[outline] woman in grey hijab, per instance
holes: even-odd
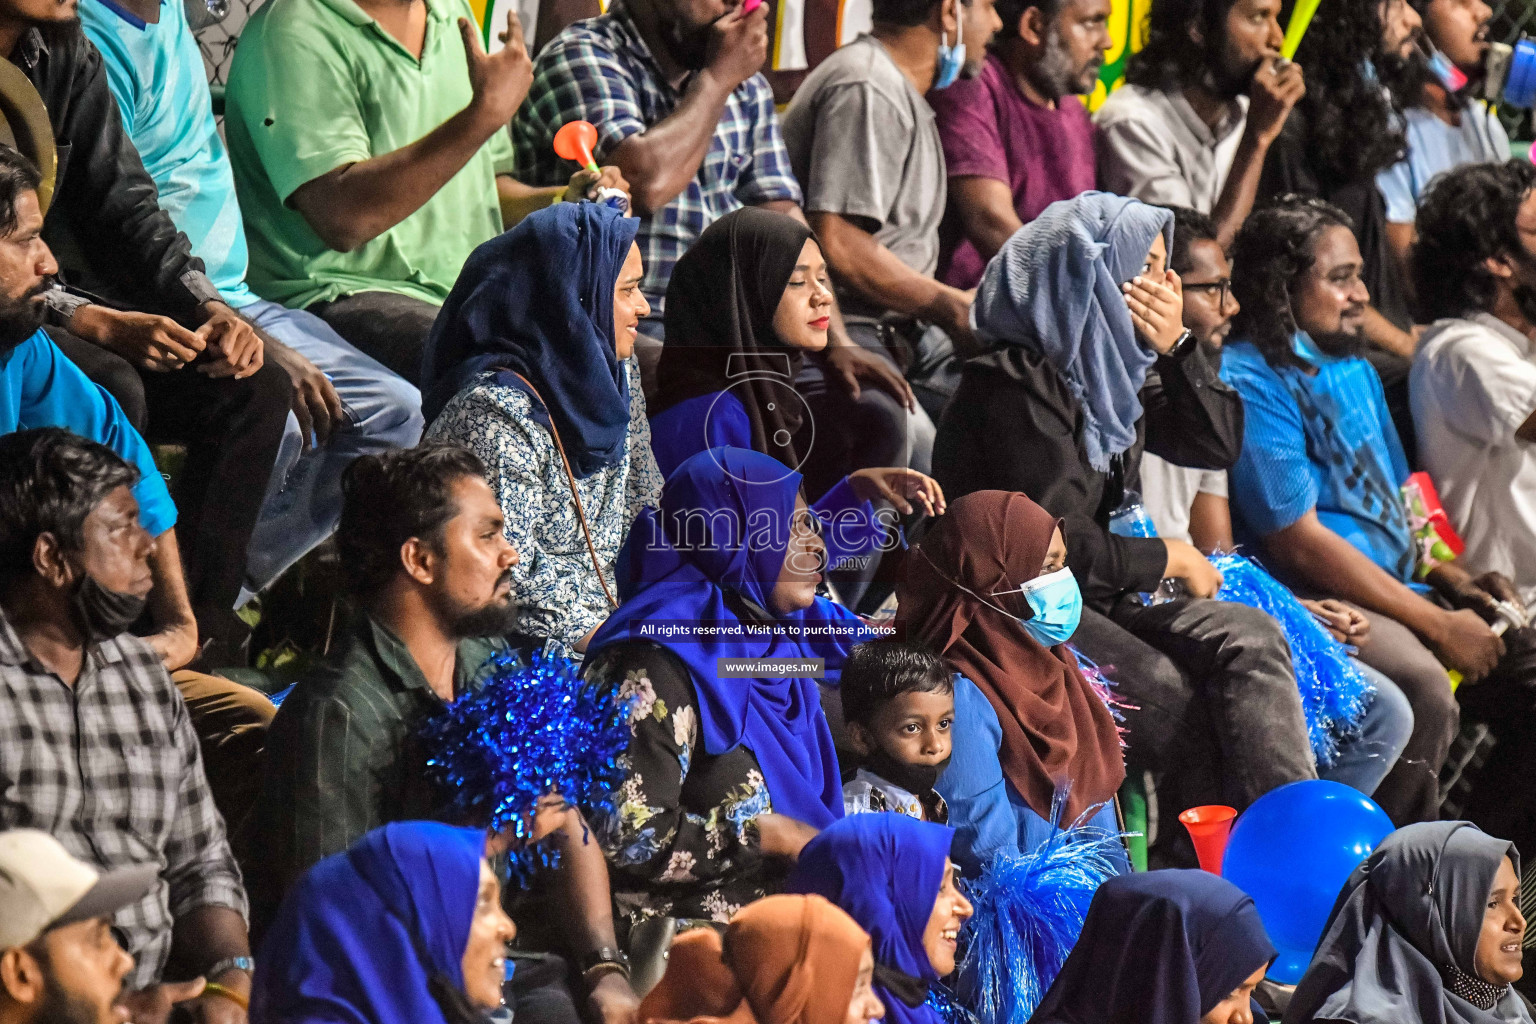
[[[1490,837],[1468,822],[1429,822],[1407,826],[1390,835],[1347,880],[1317,951],[1284,1016],[1284,1024],[1339,1021],[1362,1024],[1533,1024],[1530,1007],[1510,985],[1522,976],[1521,951],[1526,922],[1519,909],[1519,853],[1510,842]]]

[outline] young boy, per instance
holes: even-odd
[[[844,786],[845,814],[891,811],[942,824],[947,823],[948,809],[933,788],[951,755],[951,728],[955,713],[952,675],[940,659],[920,645],[893,640],[879,640],[855,647],[844,665],[839,686],[849,742],[858,756],[857,770]]]

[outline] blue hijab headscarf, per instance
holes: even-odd
[[[1276,955],[1251,898],[1220,876],[1198,870],[1162,870],[1109,878],[1094,894],[1080,938],[1029,1024],[1103,1024],[1110,1021],[1143,1024],[1195,1024]],[[1252,1005],[1256,1022],[1268,1020],[1255,1001]]]
[[[433,421],[451,398],[489,370],[498,370],[495,382],[529,393],[533,419],[548,430],[552,417],[574,473],[582,478],[621,461],[626,454],[630,404],[624,365],[617,359],[613,329],[613,297],[616,280],[638,231],[638,221],[599,204],[562,202],[530,215],[512,229],[483,244],[472,253],[438,315],[423,355],[421,378],[426,420]],[[548,409],[515,376],[520,373],[542,395]]]
[[[589,641],[588,660],[609,643],[647,639],[667,648],[687,666],[696,691],[705,753],[716,756],[743,745],[756,756],[774,809],[820,829],[842,815],[840,773],[817,682],[811,678],[720,678],[716,663],[719,658],[825,658],[826,680],[835,680],[851,647],[875,635],[854,613],[819,596],[811,607],[771,621],[794,635],[749,633],[728,594],[742,597],[765,610],[785,561],[801,476],[769,456],[745,449],[716,447],[689,457],[667,479],[658,510],[643,510],[632,529],[620,562],[629,566],[629,577],[621,582],[621,604]],[[656,634],[656,625],[681,625],[685,635]]]
[[[464,986],[462,963],[476,906],[485,841],[485,832],[426,822],[396,822],[370,832],[348,849],[314,865],[287,895],[262,944],[253,983],[250,1024],[304,1024],[317,1020],[345,1024],[445,1024],[446,1014],[431,991],[431,980],[462,993]]]
[[[819,833],[802,850],[785,889],[790,892],[822,896],[848,913],[870,935],[875,962],[929,984],[939,979],[924,948],[924,934],[941,887],[954,833],[951,828],[894,813],[869,813],[842,818]],[[944,1018],[928,1002],[912,1008],[880,982],[878,971],[874,988],[886,1008],[888,1024],[943,1024]]]
[[[1139,340],[1120,286],[1140,274],[1153,241],[1161,233],[1171,254],[1174,217],[1171,211],[1109,193],[1089,192],[1050,205],[1035,220],[1016,231],[988,264],[977,290],[971,316],[978,336],[991,343],[1025,346],[1040,352],[1054,367],[1083,408],[1084,442],[1090,464],[1100,472],[1108,471],[1111,458],[1132,447],[1143,409],[1138,395],[1157,354]]]

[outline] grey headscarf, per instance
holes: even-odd
[[[1440,968],[1451,968],[1476,977],[1475,955],[1488,897],[1503,857],[1509,856],[1518,875],[1520,855],[1512,843],[1489,836],[1467,822],[1427,822],[1404,827],[1390,835],[1347,880],[1314,957],[1283,1018],[1285,1024],[1322,1020],[1370,1024],[1533,1024],[1519,996],[1508,988],[1491,1011],[1485,1011],[1446,989]]]
[[[1157,354],[1139,341],[1121,287],[1140,273],[1154,239],[1162,233],[1168,253],[1172,253],[1174,216],[1171,211],[1105,192],[1085,192],[1073,199],[1052,203],[1040,216],[1014,233],[987,265],[970,314],[978,336],[988,343],[1030,346],[1044,353],[1083,408],[1084,442],[1089,462],[1099,473],[1108,471],[1111,457],[1126,451],[1136,440],[1136,424],[1144,412],[1138,395]]]

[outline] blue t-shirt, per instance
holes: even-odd
[[[123,123],[160,193],[160,204],[190,241],[194,254],[204,261],[208,276],[231,307],[242,308],[259,300],[245,285],[248,257],[247,243],[228,156],[216,127],[202,56],[180,0],[162,0],[160,22],[150,25],[110,0],[83,0],[78,10],[83,30],[103,56],[109,86],[119,106]]]
[[[1399,491],[1409,472],[1400,441],[1388,413],[1380,380],[1374,368],[1363,358],[1336,358],[1323,355],[1303,332],[1296,335],[1294,350],[1316,373],[1294,367],[1273,368],[1247,340],[1225,345],[1220,376],[1243,397],[1246,429],[1241,454],[1230,472],[1230,500],[1237,541],[1250,544],[1287,527],[1315,508],[1320,522],[1355,546],[1385,571],[1405,583],[1412,583],[1416,556]]]
[[[61,427],[109,448],[138,468],[141,476],[133,491],[140,508],[140,522],[156,538],[176,524],[176,509],[148,447],[111,395],[93,382],[53,344],[44,331],[39,330],[15,349],[0,358],[0,434],[45,427]]]
[[[1510,156],[1508,135],[1497,117],[1482,100],[1475,100],[1462,113],[1460,126],[1453,126],[1426,109],[1413,107],[1403,115],[1408,148],[1404,160],[1377,173],[1377,186],[1385,201],[1387,221],[1394,223],[1414,223],[1418,206],[1429,184],[1436,176],[1467,164],[1506,161]]]

